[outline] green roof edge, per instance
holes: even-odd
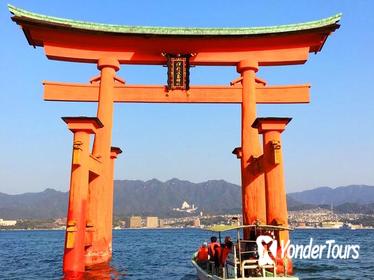
[[[42,21],[46,23],[62,25],[70,28],[93,31],[104,32],[130,34],[159,35],[190,36],[211,36],[224,35],[228,36],[249,35],[255,35],[279,33],[299,31],[321,28],[336,24],[340,21],[343,13],[339,13],[333,16],[319,20],[302,23],[275,26],[257,27],[222,28],[214,28],[182,27],[167,27],[145,26],[134,26],[107,24],[80,21],[48,16],[31,12],[8,4],[8,9],[14,16],[38,21]]]

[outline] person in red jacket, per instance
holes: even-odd
[[[221,266],[225,266],[225,265],[228,255],[231,251],[233,244],[231,241],[232,240],[227,240],[229,241],[226,241],[224,246],[221,252],[221,256],[220,260]]]
[[[208,246],[207,242],[204,242],[200,247],[197,253],[196,257],[196,261],[198,265],[205,269],[207,267],[207,263],[209,259]]]
[[[220,266],[221,255],[222,249],[220,245],[215,244],[214,247],[214,255],[213,260],[215,264],[215,267],[218,269]]]
[[[211,242],[209,243],[208,248],[210,259],[214,259],[215,253],[215,248],[214,248],[216,245],[220,247],[220,243],[218,241],[217,243],[217,238],[216,236],[212,236],[211,238]]]

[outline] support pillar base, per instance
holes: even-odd
[[[85,266],[91,266],[104,263],[110,262],[112,258],[112,248],[111,244],[107,247],[110,247],[106,250],[96,251],[91,251],[87,250],[86,252],[85,259]]]
[[[67,280],[69,280],[82,279],[84,275],[84,272],[70,271],[65,271],[64,274],[64,278],[62,279]]]

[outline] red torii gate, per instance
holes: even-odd
[[[259,66],[268,66],[302,64],[306,62],[310,52],[320,52],[328,36],[339,27],[340,14],[322,20],[291,25],[255,28],[189,28],[141,27],[99,24],[56,18],[37,14],[9,5],[13,21],[20,25],[30,45],[43,47],[49,59],[97,64],[100,74],[87,84],[44,82],[44,99],[50,101],[75,101],[98,102],[97,118],[77,117],[67,117],[63,118],[74,135],[72,167],[64,260],[64,275],[74,275],[85,271],[85,266],[109,261],[112,254],[113,162],[121,150],[112,146],[113,102],[188,103],[241,103],[242,119],[241,146],[233,151],[241,160],[243,224],[259,223],[288,226],[280,143],[280,133],[291,119],[279,118],[256,119],[256,104],[309,103],[309,85],[267,86],[264,81],[256,77]],[[169,65],[169,86],[126,85],[123,80],[116,76],[121,64]],[[241,76],[229,86],[190,86],[186,77],[189,65],[210,65],[235,66]],[[89,152],[89,134],[95,134],[93,150]],[[264,154],[259,143],[259,132],[264,134]],[[278,240],[288,240],[288,234],[284,234]]]

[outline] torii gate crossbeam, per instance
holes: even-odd
[[[242,101],[242,86],[191,86],[188,91],[176,90],[169,92],[165,86],[126,85],[114,85],[114,102],[157,103],[227,103],[240,104]],[[48,82],[44,81],[44,100],[49,101],[93,102],[97,102],[99,94],[99,85],[95,84],[81,84]],[[256,100],[257,104],[281,104],[304,103],[309,103],[310,99],[310,84],[303,85],[275,86],[270,86],[256,85]]]

